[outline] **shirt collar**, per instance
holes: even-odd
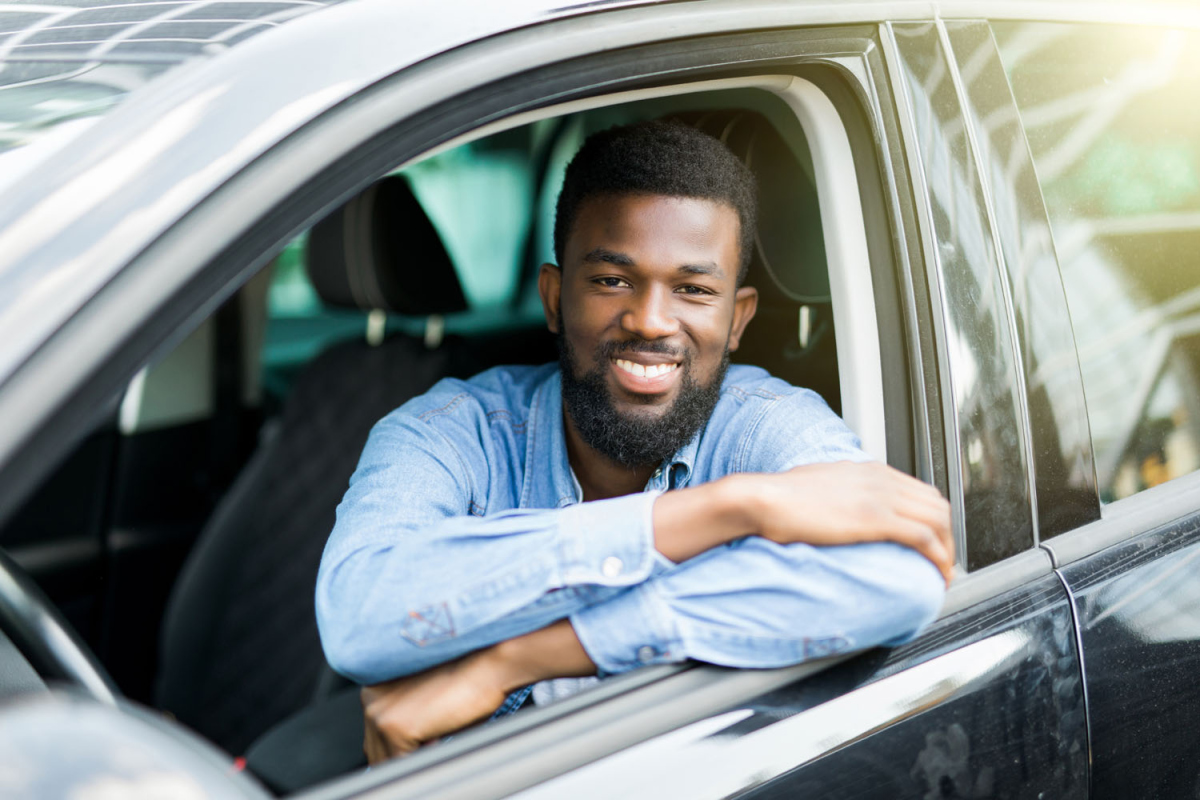
[[[579,485],[570,466],[565,439],[560,370],[555,370],[535,389],[529,414],[530,426],[527,435],[525,470],[520,506],[524,508],[557,508],[574,504],[581,499]],[[703,433],[703,429],[664,463],[663,469],[650,480],[647,488],[669,489],[687,486],[693,472],[700,439]]]

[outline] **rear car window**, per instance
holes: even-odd
[[[535,155],[541,145],[539,124],[469,143],[432,156],[401,170],[441,237],[458,274],[470,310],[445,321],[447,332],[468,333],[498,325],[508,327],[535,322],[542,317],[538,306],[512,311],[522,289],[525,255],[531,231],[536,182]],[[307,232],[289,243],[277,258],[267,300],[267,326],[262,360],[264,388],[275,399],[285,396],[294,374],[331,343],[366,334],[366,312],[325,306],[309,280],[305,265]],[[388,319],[387,328],[419,335],[426,321],[395,316]]]
[[[1081,365],[1101,500],[1107,504],[1200,468],[1200,102],[1200,33],[1173,29],[1042,23],[993,23],[993,29],[1025,129],[1050,218]]]

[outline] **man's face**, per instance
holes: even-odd
[[[730,350],[735,349],[757,301],[754,289],[736,287],[740,251],[740,221],[735,208],[714,201],[653,195],[617,195],[589,199],[580,209],[565,244],[562,267],[544,266],[539,286],[551,329],[559,334],[563,371],[564,403],[583,441],[616,462],[633,467],[656,463],[672,454],[702,427],[715,405]]]

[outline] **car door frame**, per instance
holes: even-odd
[[[67,376],[68,392],[52,392],[61,425],[45,426],[5,466],[4,478],[21,465],[52,452],[75,431],[76,436],[151,354],[170,346],[190,325],[203,318],[263,264],[272,250],[363,186],[368,178],[401,161],[393,127],[384,123],[399,118],[397,108],[432,108],[434,85],[445,92],[444,71],[466,86],[479,86],[470,62],[512,46],[502,36],[408,70],[393,86],[386,80],[301,129],[242,174],[212,194],[119,274],[76,318],[59,330],[41,354],[4,386],[0,406],[16,394],[25,396]],[[545,724],[556,719],[582,730],[600,718],[625,731],[619,737],[575,745],[580,764],[593,760],[606,748],[619,749],[700,716],[793,683],[830,665],[813,663],[778,671],[729,671],[712,668],[667,667],[641,671],[556,708],[539,711],[539,718],[526,723],[561,745],[564,727]],[[904,376],[902,396],[910,397],[909,430],[916,430],[907,467],[945,487],[946,468],[939,448],[940,405],[910,400],[936,385]],[[1032,551],[970,577],[955,590],[948,605],[950,613],[1027,582],[1031,574],[1048,573],[1044,555]],[[505,753],[537,751],[537,738],[499,726],[475,736],[469,750],[497,759]],[[405,130],[405,136],[426,136],[413,155],[481,121],[473,112],[469,122],[456,123],[446,111],[433,111]],[[637,20],[642,40],[614,21],[608,44],[652,40],[664,17],[682,19],[678,12],[667,9],[633,9],[619,20]],[[895,319],[910,331],[894,340],[907,342],[915,329],[922,346],[909,350],[901,365],[917,364],[911,374],[925,375],[930,360],[928,325]],[[380,769],[375,776],[330,791],[381,788],[401,774]],[[361,144],[345,158],[332,163],[325,148],[345,135]],[[556,26],[572,27],[577,36],[594,36],[605,27],[589,17],[586,25],[548,24],[543,35],[553,34]],[[755,37],[755,47],[794,42],[805,34],[791,29],[781,34]],[[313,177],[297,179],[296,164],[331,163]],[[517,94],[537,92],[534,104],[545,101],[545,86],[525,83]],[[406,774],[426,769],[419,755],[397,770]],[[131,301],[150,311],[139,320],[121,309]],[[901,206],[911,201],[906,192],[893,191],[886,202]],[[82,361],[95,371],[79,369],[80,347],[90,335],[98,337],[83,349]],[[188,256],[182,269],[165,269],[182,253]],[[484,774],[478,788],[496,789],[494,778]],[[518,112],[522,106],[514,100],[498,117]],[[896,161],[885,158],[880,172],[888,176]],[[606,39],[597,36],[587,47],[602,50]],[[541,54],[548,64],[561,55],[561,50]],[[597,81],[593,88],[609,92],[612,82]],[[243,231],[231,241],[213,233]],[[507,35],[516,38],[534,35],[529,30]],[[21,419],[32,421],[40,416],[28,411]],[[272,210],[265,219],[257,216],[264,207]],[[554,771],[571,761],[557,759]],[[908,280],[903,291],[920,284]],[[434,752],[432,762],[446,760]]]

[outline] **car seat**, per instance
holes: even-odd
[[[203,529],[175,585],[164,618],[155,703],[232,754],[239,754],[267,727],[305,707],[329,688],[329,673],[319,642],[312,603],[318,563],[341,499],[373,423],[446,375],[468,375],[478,366],[460,339],[394,335],[373,346],[362,339],[333,345],[300,371],[278,417],[263,428],[257,448]],[[430,316],[465,310],[466,302],[452,263],[440,238],[403,177],[392,176],[369,188],[312,228],[307,247],[307,267],[312,284],[325,304],[371,312]]]

